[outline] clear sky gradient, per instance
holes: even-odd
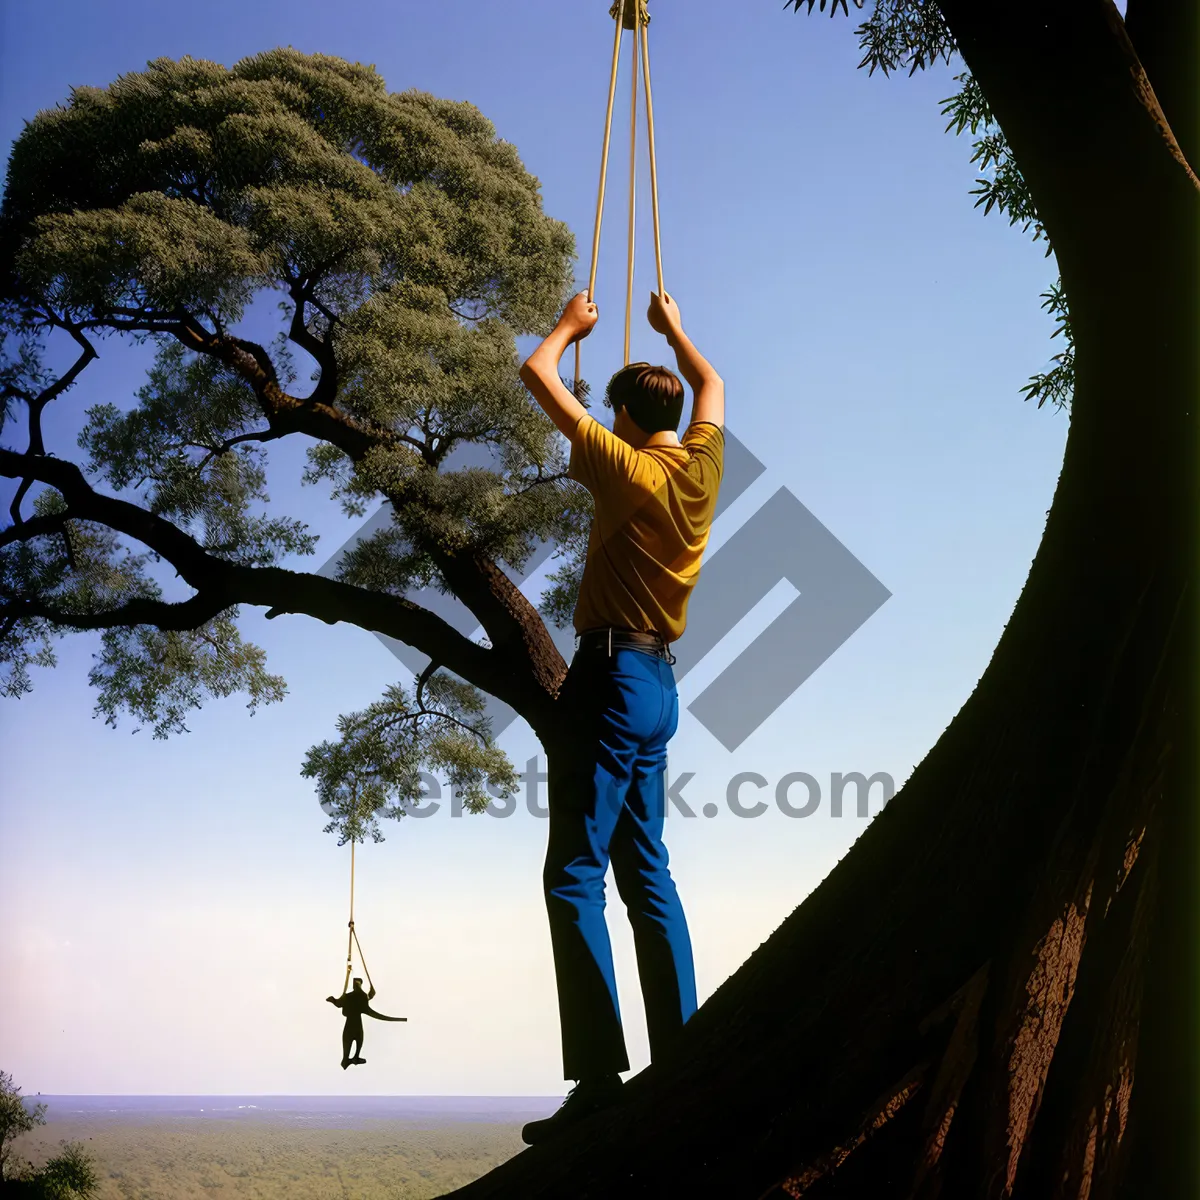
[[[889,79],[858,70],[857,20],[785,13],[779,1],[652,0],[651,42],[665,275],[692,337],[726,378],[729,426],[767,468],[713,531],[715,549],[779,487],[787,487],[892,591],[892,598],[733,754],[687,714],[672,749],[671,774],[694,773],[682,794],[698,816],[670,815],[667,840],[693,933],[701,998],[710,994],[815,886],[866,827],[852,805],[832,818],[827,789],[832,772],[887,772],[899,786],[949,723],[985,668],[1035,554],[1061,462],[1068,417],[1023,403],[1018,389],[1056,350],[1038,295],[1056,277],[1052,261],[1002,218],[972,210],[969,141],[947,135],[938,108],[961,64]],[[340,1071],[339,1017],[323,1000],[342,983],[350,850],[337,847],[300,766],[307,747],[334,736],[337,714],[363,708],[406,672],[371,633],[294,616],[270,622],[248,609],[241,628],[290,684],[287,700],[249,717],[240,698],[211,703],[167,742],[95,719],[87,674],[99,637],[68,637],[56,671],[38,671],[31,696],[0,703],[1,1063],[28,1092],[498,1094],[562,1092],[557,1007],[540,879],[547,824],[520,807],[508,818],[435,815],[386,827],[387,841],[359,849],[356,921],[383,1011],[408,1016],[409,1024],[369,1027],[363,1069]],[[611,42],[608,0],[460,4],[213,0],[201,10],[145,0],[62,0],[0,9],[0,139],[7,150],[27,119],[82,85],[102,86],[160,56],[209,58],[225,64],[282,44],[375,64],[392,90],[416,88],[478,105],[541,182],[545,209],[575,230],[585,283]],[[622,76],[598,294],[602,322],[585,347],[585,373],[595,381],[620,364],[628,105]],[[50,449],[69,457],[89,404],[131,404],[148,357],[113,340],[46,421]],[[300,486],[303,445],[271,447],[271,511],[301,516],[322,539],[315,557],[288,565],[316,569],[358,528],[321,489]],[[813,816],[737,818],[724,802],[735,773],[810,773],[826,791]],[[609,914],[633,1067],[648,1055],[630,935],[613,888]],[[641,193],[634,357],[671,361],[642,316],[654,275],[647,193]],[[786,587],[762,604],[683,684],[685,704],[788,602]],[[519,765],[538,752],[529,729],[513,725],[502,742]]]

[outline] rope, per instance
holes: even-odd
[[[598,260],[612,122],[623,25],[618,17],[615,24],[615,31],[603,142],[602,155],[594,229],[588,289],[588,302],[593,302],[598,265]],[[577,395],[581,376],[581,340],[575,343],[575,363],[574,382]]]
[[[649,155],[655,250],[658,292],[661,297],[664,293],[657,180],[654,119],[651,86],[648,40],[648,15],[640,29],[645,96],[646,100]]]
[[[360,945],[356,933],[351,925],[351,933],[354,943],[358,950],[360,960],[370,988],[373,988],[373,983]]]
[[[590,304],[594,300],[615,95],[623,29],[634,30],[631,105],[630,189],[624,363],[629,364],[635,247],[636,183],[636,136],[639,42],[643,85],[645,89],[656,266],[659,295],[664,294],[653,109],[650,79],[647,0],[614,0],[609,13],[616,23],[611,67],[587,297]],[[581,378],[581,339],[576,341],[574,383],[577,397]]]
[[[635,256],[636,191],[638,69],[638,40],[636,32],[633,39],[633,60],[631,73],[630,150],[628,219],[627,271],[626,305],[624,339],[624,366],[630,363],[631,316],[632,310]]]
[[[352,954],[354,947],[358,948],[359,957],[369,986],[373,988],[373,984],[355,931],[354,914],[355,866],[355,840],[351,840],[350,895],[350,912],[348,926],[348,942],[346,968],[342,996],[347,993],[352,971]]]

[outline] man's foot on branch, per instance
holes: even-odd
[[[563,1130],[610,1106],[620,1098],[622,1083],[619,1074],[614,1074],[581,1080],[570,1090],[558,1111],[550,1117],[528,1123],[522,1128],[522,1139],[528,1145],[534,1145],[555,1136]]]

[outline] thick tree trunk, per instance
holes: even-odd
[[[749,1200],[873,1196],[922,1200],[1168,1198],[1200,1195],[1197,1164],[1198,966],[1197,595],[1200,193],[1176,146],[1158,129],[1110,5],[1052,0],[1026,9],[944,0],[943,10],[1017,152],[1059,256],[1077,342],[1077,386],[1066,458],[1046,531],[1026,587],[981,683],[935,748],[825,882],[695,1015],[678,1055],[631,1080],[624,1103],[452,1194],[461,1200],[702,1196]]]

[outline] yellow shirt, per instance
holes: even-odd
[[[657,446],[636,450],[587,415],[580,420],[572,440],[569,476],[584,485],[593,496],[595,512],[573,625],[578,632],[607,627],[659,633],[667,643],[677,640],[684,631],[688,598],[698,578],[702,555],[707,543],[722,472],[724,439],[722,429],[710,423],[690,424],[677,447]]]

